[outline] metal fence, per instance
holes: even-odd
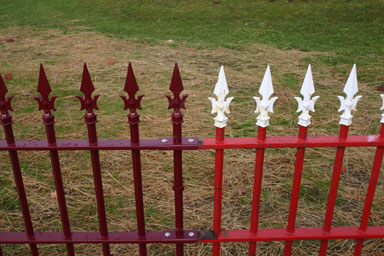
[[[361,96],[353,97],[358,91],[358,86],[355,65],[352,70],[344,89],[346,97],[338,96],[341,104],[339,111],[344,111],[340,117],[340,129],[339,136],[306,136],[311,117],[309,113],[313,110],[318,96],[310,98],[315,91],[310,65],[300,92],[304,98],[295,97],[298,103],[299,121],[299,136],[283,136],[275,137],[267,136],[267,127],[276,97],[270,97],[274,94],[270,70],[268,66],[259,90],[261,97],[254,97],[256,104],[258,135],[254,137],[225,138],[225,128],[227,124],[230,103],[234,97],[225,98],[229,93],[224,71],[222,66],[214,92],[218,99],[209,98],[212,104],[212,114],[218,114],[215,118],[216,138],[190,138],[182,137],[183,114],[180,109],[185,109],[185,101],[188,95],[181,95],[184,86],[176,63],[169,89],[174,95],[166,95],[169,102],[168,109],[172,109],[173,138],[139,139],[139,110],[143,95],[135,96],[139,89],[130,63],[124,89],[128,96],[121,96],[125,105],[124,109],[129,109],[128,119],[131,138],[120,140],[114,139],[98,140],[96,129],[97,116],[94,112],[99,95],[91,96],[95,89],[93,85],[86,65],[85,64],[80,91],[85,95],[78,97],[81,103],[81,110],[85,110],[84,118],[88,131],[88,140],[57,140],[55,135],[53,110],[56,97],[50,97],[51,89],[42,65],[37,89],[40,95],[36,97],[46,130],[47,140],[15,140],[12,127],[11,106],[12,97],[6,97],[7,89],[0,75],[0,99],[1,123],[4,129],[5,140],[0,142],[0,150],[8,151],[24,222],[25,232],[0,232],[0,244],[29,244],[31,255],[39,255],[38,244],[66,244],[67,255],[75,255],[74,244],[85,243],[101,243],[103,255],[110,255],[109,245],[113,243],[138,243],[141,256],[147,255],[146,243],[176,243],[176,256],[184,255],[183,243],[213,243],[212,255],[220,255],[220,242],[249,242],[249,255],[256,255],[256,242],[261,241],[285,241],[284,255],[291,255],[293,241],[302,240],[321,240],[319,255],[326,255],[329,240],[338,239],[356,239],[355,255],[361,255],[364,239],[384,238],[384,226],[369,226],[368,224],[384,151],[384,113],[381,120],[381,130],[379,135],[348,135],[348,129],[352,122],[352,112]],[[136,207],[137,232],[108,232],[99,154],[99,150],[132,150],[132,159]],[[140,150],[173,150],[174,174],[175,229],[158,232],[147,231],[145,225]],[[215,164],[213,230],[208,231],[185,230],[183,224],[183,196],[182,155],[183,150],[207,150],[216,149]],[[90,150],[99,224],[99,232],[71,232],[58,152],[60,150]],[[256,148],[255,170],[253,188],[251,223],[248,230],[221,230],[224,149]],[[32,223],[18,155],[18,151],[49,151],[62,225],[62,232],[36,232]],[[259,228],[260,197],[262,189],[264,154],[265,148],[297,148],[288,220],[286,227],[281,229]],[[323,227],[299,228],[295,226],[303,167],[305,149],[315,147],[337,147]],[[333,227],[332,223],[345,147],[376,147],[372,170],[362,214],[360,226],[342,227]],[[0,256],[4,255],[0,246]]]

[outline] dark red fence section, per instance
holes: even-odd
[[[43,120],[46,130],[47,140],[35,141],[16,141],[12,130],[11,103],[12,97],[6,97],[7,89],[0,75],[0,100],[1,122],[4,129],[5,140],[0,142],[0,150],[9,152],[15,182],[24,222],[25,232],[0,232],[0,244],[9,244],[22,243],[29,244],[31,255],[39,255],[37,244],[66,244],[67,255],[75,255],[74,243],[101,243],[103,255],[110,255],[110,243],[138,243],[141,256],[147,255],[146,243],[176,243],[176,256],[184,255],[183,243],[213,243],[213,255],[220,256],[220,242],[249,242],[249,255],[256,255],[258,241],[286,241],[283,255],[291,255],[293,241],[302,240],[321,240],[319,255],[326,255],[329,239],[356,239],[355,255],[361,255],[364,239],[384,238],[384,226],[367,226],[384,153],[384,127],[382,123],[380,135],[348,136],[348,126],[341,125],[339,136],[307,136],[307,127],[299,126],[298,136],[267,137],[267,128],[259,127],[257,137],[225,138],[225,128],[216,128],[216,138],[182,138],[183,115],[180,109],[185,109],[185,101],[188,95],[180,95],[184,89],[177,64],[174,68],[170,89],[173,95],[166,95],[169,102],[168,109],[172,109],[173,138],[140,139],[139,132],[140,115],[136,111],[141,109],[142,94],[136,97],[139,89],[131,64],[129,64],[124,90],[129,97],[122,95],[125,110],[129,109],[128,118],[130,129],[130,139],[116,140],[98,140],[96,129],[97,116],[95,112],[99,95],[91,96],[95,90],[87,66],[84,65],[83,77],[80,90],[84,96],[78,96],[81,103],[81,109],[86,111],[84,117],[88,132],[88,140],[57,140],[55,135],[53,110],[56,97],[50,97],[51,89],[43,68],[41,65],[38,87],[39,96],[35,97],[39,105],[39,110],[43,110]],[[175,229],[158,232],[147,231],[145,227],[141,158],[140,150],[173,150],[174,165]],[[131,150],[136,208],[137,232],[108,232],[99,150]],[[215,166],[213,216],[213,231],[184,230],[183,219],[183,193],[182,150],[207,150],[215,150]],[[90,150],[99,223],[99,232],[71,232],[58,152],[60,150]],[[221,224],[222,216],[222,200],[224,168],[224,149],[256,148],[255,170],[252,199],[251,226],[246,230],[222,230]],[[62,226],[62,232],[36,232],[33,228],[17,151],[32,151],[49,151]],[[262,187],[265,148],[297,148],[288,220],[286,228],[276,229],[259,229],[260,198]],[[343,158],[346,147],[377,147],[373,165],[360,226],[356,227],[333,227],[332,223]],[[296,228],[296,220],[305,152],[305,148],[312,147],[337,147],[324,224],[323,227]],[[0,256],[4,255],[0,246]]]

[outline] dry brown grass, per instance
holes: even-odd
[[[235,99],[232,104],[227,136],[256,136],[253,96],[257,93],[266,65],[270,63],[276,93],[279,98],[269,128],[269,135],[296,135],[296,102],[292,97],[297,96],[309,60],[315,61],[318,56],[333,56],[329,53],[285,51],[262,45],[243,46],[240,50],[220,49],[201,50],[163,43],[155,45],[111,38],[91,32],[84,32],[64,34],[58,31],[33,31],[28,29],[10,28],[0,32],[1,59],[0,66],[1,73],[13,73],[14,79],[7,84],[10,94],[15,95],[14,106],[15,135],[19,139],[44,139],[45,135],[37,105],[29,95],[35,94],[39,63],[44,63],[54,94],[58,96],[56,118],[57,138],[86,138],[86,131],[78,101],[73,96],[79,89],[83,61],[88,64],[97,92],[101,94],[98,115],[98,130],[100,138],[128,138],[129,131],[119,95],[122,91],[126,74],[127,62],[131,60],[141,91],[144,95],[140,129],[142,138],[171,136],[170,112],[164,95],[168,89],[174,62],[178,61],[185,88],[189,95],[183,130],[184,136],[213,137],[215,131],[207,97],[211,96],[220,65],[224,64],[231,94]],[[144,151],[142,155],[143,179],[147,230],[174,229],[172,152]],[[135,230],[134,196],[130,152],[101,152],[102,167],[109,227],[110,231]],[[255,150],[226,150],[225,155],[223,209],[223,229],[249,228]],[[184,152],[185,228],[201,230],[212,229],[212,217],[214,158],[214,151]],[[59,152],[73,232],[98,229],[91,167],[88,152]],[[286,227],[295,153],[295,149],[266,150],[262,200],[261,227]],[[54,189],[53,180],[47,153],[19,152],[31,212],[36,231],[60,231],[60,225],[57,202],[49,196]],[[307,149],[302,186],[303,195],[300,201],[297,222],[299,227],[322,226],[335,149]],[[334,219],[334,225],[346,226],[359,224],[374,153],[374,149],[352,148],[346,150],[345,163],[348,171],[343,174]],[[338,132],[337,96],[341,91],[347,76],[339,71],[349,72],[350,67],[333,66],[313,65],[316,94],[322,96],[317,103],[309,135],[332,135]],[[23,231],[22,218],[17,206],[17,200],[7,153],[1,152],[0,168],[2,205],[0,212],[0,231]],[[363,80],[359,84],[362,96],[350,134],[374,134],[379,130],[379,93]],[[384,189],[382,176],[379,181],[370,225],[384,225]],[[331,241],[329,248],[330,255],[350,255],[353,251],[353,241]],[[316,242],[295,242],[294,255],[316,255],[320,244]],[[283,242],[258,243],[258,254],[263,255],[282,255]],[[222,255],[244,255],[247,251],[247,243],[229,243],[223,244]],[[111,245],[113,255],[137,255],[137,245]],[[186,255],[210,255],[210,245],[195,244],[186,246]],[[174,255],[174,245],[149,245],[150,255]],[[365,255],[384,252],[383,240],[370,240],[365,243]],[[99,255],[99,245],[75,245],[77,255]],[[64,255],[64,246],[45,245],[40,247],[43,255]],[[24,255],[28,253],[27,246],[7,246],[3,247],[6,255]],[[5,43],[6,38],[16,39],[14,43]],[[109,59],[115,59],[115,65],[106,64]],[[244,194],[236,192],[240,188],[244,189]],[[359,69],[359,74],[364,74],[364,69]]]

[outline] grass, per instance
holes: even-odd
[[[184,136],[213,137],[215,132],[209,102],[206,97],[211,96],[220,64],[225,64],[230,96],[234,96],[226,136],[257,136],[252,95],[256,95],[267,63],[271,65],[275,92],[278,97],[267,135],[297,135],[297,103],[292,97],[297,96],[308,64],[312,64],[317,96],[321,96],[316,105],[308,135],[334,135],[338,133],[338,99],[352,65],[357,62],[360,93],[363,97],[354,116],[351,134],[378,134],[381,102],[376,86],[383,84],[384,29],[384,1],[200,1],[73,1],[16,1],[0,1],[0,73],[12,73],[14,78],[7,82],[9,94],[15,96],[13,103],[14,128],[16,139],[45,139],[45,130],[35,100],[30,97],[36,94],[38,64],[43,62],[55,96],[59,97],[56,102],[56,136],[61,139],[87,138],[87,134],[78,100],[73,96],[79,93],[82,63],[86,60],[96,88],[100,95],[97,127],[99,138],[129,138],[129,129],[121,98],[127,63],[132,61],[141,92],[145,94],[142,104],[140,130],[141,138],[169,137],[171,133],[170,113],[165,99],[174,61],[178,61],[186,91],[189,95],[183,130]],[[136,230],[134,199],[130,152],[100,152],[109,229],[113,231]],[[144,151],[142,155],[144,193],[147,230],[174,229],[172,152],[158,152]],[[76,231],[98,230],[98,224],[89,152],[59,152],[72,229]],[[185,227],[200,230],[212,229],[214,151],[209,151],[184,152],[185,214]],[[223,229],[249,228],[255,150],[225,150]],[[295,148],[266,150],[260,227],[286,227],[295,155]],[[41,231],[61,230],[57,201],[49,196],[54,188],[48,153],[23,152],[19,155],[35,230]],[[322,226],[335,149],[307,149],[296,226],[309,227]],[[333,225],[359,225],[360,218],[375,149],[348,148],[344,162],[347,172],[342,174]],[[0,217],[0,231],[22,231],[23,226],[7,153],[0,153]],[[370,225],[382,225],[384,207],[384,182],[381,175],[378,185]],[[354,241],[338,241],[330,243],[330,255],[351,255]],[[295,255],[316,255],[319,245],[317,241],[295,243]],[[283,243],[258,243],[258,251],[264,255],[282,255]],[[223,245],[222,255],[247,254],[247,245],[242,242]],[[137,255],[137,245],[112,245],[114,255]],[[152,255],[173,255],[174,245],[150,245],[149,250]],[[101,252],[98,245],[75,245],[78,255],[95,255]],[[370,240],[365,243],[365,255],[384,252],[380,240]],[[210,249],[208,245],[188,245],[186,255],[209,255]],[[29,252],[26,246],[8,245],[2,248],[6,255],[25,255]],[[63,246],[47,245],[40,247],[43,255],[61,255],[66,252]],[[115,59],[115,65],[106,64],[109,59]],[[11,37],[15,42],[6,42]]]

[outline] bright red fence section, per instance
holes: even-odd
[[[84,65],[83,77],[80,90],[85,96],[77,96],[81,104],[81,110],[85,110],[84,118],[88,131],[88,140],[57,140],[55,135],[53,110],[56,97],[50,97],[51,88],[41,65],[38,87],[39,96],[35,97],[43,114],[43,122],[46,128],[47,140],[35,141],[16,141],[12,130],[11,103],[12,97],[6,98],[7,89],[0,75],[0,99],[1,123],[4,129],[5,140],[0,142],[0,151],[8,151],[25,227],[25,232],[0,232],[0,244],[11,244],[20,243],[29,244],[31,255],[39,255],[38,244],[66,244],[67,255],[75,255],[75,244],[84,243],[95,243],[102,244],[102,255],[111,255],[109,244],[120,243],[138,243],[140,256],[148,255],[146,243],[176,243],[176,256],[184,255],[184,243],[213,243],[212,255],[220,255],[220,243],[229,242],[249,242],[249,256],[256,255],[258,241],[285,241],[284,255],[292,255],[292,241],[305,240],[321,240],[319,255],[326,255],[329,239],[356,239],[355,255],[361,255],[364,239],[384,238],[384,226],[368,226],[369,219],[384,152],[384,127],[383,123],[379,135],[348,136],[348,126],[340,125],[339,136],[307,136],[307,127],[299,126],[298,136],[267,137],[267,128],[259,127],[257,137],[225,138],[225,128],[216,128],[216,138],[182,138],[183,115],[180,109],[185,109],[185,101],[188,95],[180,95],[184,89],[177,64],[175,66],[170,87],[173,96],[166,95],[169,102],[168,109],[172,109],[173,136],[169,138],[149,139],[140,139],[139,134],[140,117],[138,112],[143,95],[135,96],[139,89],[130,63],[124,89],[128,96],[121,95],[125,105],[124,109],[129,110],[128,121],[130,128],[130,139],[120,140],[98,140],[96,129],[97,116],[94,112],[99,95],[91,96],[95,90],[86,65]],[[99,154],[99,150],[131,150],[136,208],[137,232],[109,232],[105,207]],[[145,227],[143,189],[141,171],[141,150],[173,150],[174,170],[174,191],[175,229],[158,232],[147,231]],[[182,150],[208,150],[215,150],[214,200],[213,205],[213,231],[184,230],[183,213],[183,191]],[[90,150],[99,225],[99,232],[71,232],[58,152],[60,150]],[[224,168],[224,149],[256,148],[254,184],[253,182],[251,224],[248,230],[223,230],[221,226],[222,214],[222,200]],[[62,226],[62,232],[36,232],[32,223],[18,155],[18,151],[49,151]],[[264,155],[265,148],[297,148],[287,226],[282,229],[259,229],[260,200],[263,177]],[[332,223],[345,147],[376,147],[371,174],[362,215],[360,227],[333,227]],[[305,153],[305,149],[312,147],[333,147],[337,149],[335,158],[324,223],[323,227],[295,228]],[[4,255],[0,246],[0,256]]]

